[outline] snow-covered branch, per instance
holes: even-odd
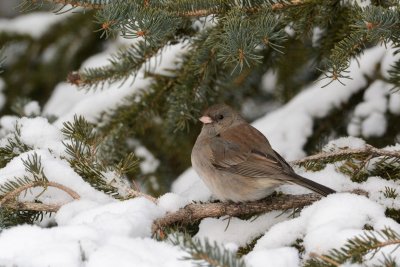
[[[309,205],[318,200],[321,199],[321,195],[313,194],[295,195],[288,195],[270,196],[261,200],[243,203],[222,202],[214,203],[196,203],[190,204],[176,211],[154,221],[152,228],[153,233],[175,224],[185,225],[194,223],[202,219],[210,217],[215,217],[228,216],[233,217],[254,215],[275,210],[284,210],[300,208]]]
[[[3,196],[3,197],[0,201],[0,207],[12,199],[15,199],[18,195],[27,190],[31,188],[38,187],[54,187],[59,189],[65,192],[70,195],[73,199],[79,199],[80,197],[78,193],[77,193],[73,190],[61,184],[55,182],[47,181],[44,182],[40,181],[37,181],[21,186],[14,190],[9,192]],[[29,203],[19,203],[15,205],[17,209],[21,210],[25,210],[22,208],[30,206],[30,210],[35,210],[32,208],[37,206],[33,206],[27,205]],[[45,208],[41,206],[39,210],[42,211],[55,211],[59,209],[55,210],[55,206],[51,205],[51,210],[45,210]],[[35,203],[31,203],[29,204],[33,204]]]
[[[299,160],[294,161],[290,162],[295,165],[302,165],[309,162],[334,159],[334,158],[350,156],[358,155],[362,154],[364,155],[368,155],[372,158],[373,157],[385,156],[384,157],[400,158],[400,151],[391,151],[383,149],[379,149],[374,147],[370,145],[365,145],[365,147],[358,149],[341,149],[336,151],[328,152],[324,152],[309,156]]]

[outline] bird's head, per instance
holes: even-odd
[[[210,107],[205,110],[202,115],[199,119],[203,124],[203,128],[209,129],[209,132],[214,131],[217,135],[230,127],[235,125],[243,121],[242,117],[233,109],[227,105],[223,104],[218,104]]]

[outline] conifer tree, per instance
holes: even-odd
[[[388,102],[400,91],[400,57],[396,56],[400,50],[400,4],[395,0],[372,1],[369,5],[360,1],[320,0],[195,0],[128,0],[24,0],[21,9],[26,10],[44,8],[60,13],[75,11],[79,13],[56,24],[39,40],[23,35],[0,32],[0,47],[4,46],[3,72],[0,77],[5,83],[6,106],[2,110],[2,114],[13,114],[23,117],[28,98],[36,100],[43,104],[48,100],[56,83],[65,78],[79,90],[90,92],[107,89],[108,84],[131,82],[130,78],[144,70],[146,77],[151,77],[151,82],[145,90],[125,97],[125,102],[100,115],[95,124],[77,116],[62,127],[63,141],[67,155],[66,160],[76,173],[98,190],[122,200],[138,196],[138,192],[132,189],[132,181],[145,184],[145,191],[154,198],[168,191],[174,179],[190,166],[190,152],[200,126],[197,120],[204,108],[216,103],[225,102],[242,111],[247,120],[255,120],[274,107],[285,105],[321,78],[327,90],[335,90],[327,86],[346,87],[353,78],[348,72],[351,60],[358,58],[371,48],[381,46],[392,52],[395,59],[390,69],[381,69],[382,62],[377,59],[360,88],[349,94],[349,98],[327,112],[313,117],[313,130],[302,147],[306,153],[315,154],[331,139],[351,134],[363,138],[367,144],[363,148],[350,150],[337,148],[293,163],[310,171],[322,170],[328,163],[337,163],[338,169],[356,183],[364,182],[369,176],[379,176],[384,179],[398,182],[400,178],[400,152],[380,149],[397,142],[400,134],[400,108],[387,104],[379,114],[388,127],[379,132],[365,132],[360,125],[366,118],[357,111],[366,101],[367,90],[378,83],[391,90],[382,97]],[[18,177],[0,187],[0,204],[8,204],[0,209],[1,227],[34,222],[56,209],[35,209],[17,205],[15,199],[21,188],[56,186],[62,190],[66,189],[50,183],[43,172],[40,157],[36,154],[23,162],[29,176]],[[367,234],[349,241],[344,248],[325,255],[318,255],[305,262],[306,266],[337,266],[348,261],[362,263],[366,254],[387,245],[399,243],[399,233],[388,229],[379,233],[384,243],[373,234]],[[203,260],[211,266],[244,266],[244,262],[215,244],[197,242],[186,236],[175,242],[187,250],[191,259]],[[35,149],[21,138],[20,128],[17,124],[14,129],[5,130],[1,137],[5,140],[0,149],[0,167],[4,167],[16,157]],[[58,56],[55,60],[40,63],[41,72],[33,73],[31,85],[17,81],[10,70],[41,57],[46,49],[60,42]],[[78,68],[83,59],[101,50],[101,45],[120,36],[133,43],[112,55],[108,65]],[[152,58],[162,58],[166,50],[176,44],[183,44],[184,52],[176,59],[178,67],[165,74],[151,71]],[[133,146],[126,145],[133,140],[139,142],[151,151],[161,163],[152,173],[140,173]],[[8,49],[15,41],[28,46],[27,51],[10,62]],[[69,40],[82,39],[83,43],[72,55],[68,54],[72,41],[62,42],[65,37]],[[43,84],[42,76],[57,64],[63,68]],[[400,210],[387,208],[386,215],[400,222]],[[397,198],[398,192],[388,187],[384,193],[386,198]],[[276,77],[272,89],[262,81],[269,75]],[[52,156],[63,158],[55,151],[49,151]],[[167,229],[174,232],[176,225],[168,225]],[[388,255],[387,267],[393,262]],[[188,226],[184,231],[195,231]],[[75,198],[74,192],[65,191]]]

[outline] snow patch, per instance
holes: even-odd
[[[41,37],[54,25],[69,17],[72,13],[67,13],[59,15],[55,15],[54,13],[46,12],[34,12],[32,13],[24,14],[12,19],[0,19],[0,32],[12,33],[15,34],[28,35],[33,38],[38,39]]]

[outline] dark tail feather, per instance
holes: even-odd
[[[308,179],[296,174],[293,175],[295,176],[294,178],[291,182],[298,185],[302,186],[315,192],[323,196],[326,196],[330,194],[336,193],[336,191],[332,190],[332,189]]]

